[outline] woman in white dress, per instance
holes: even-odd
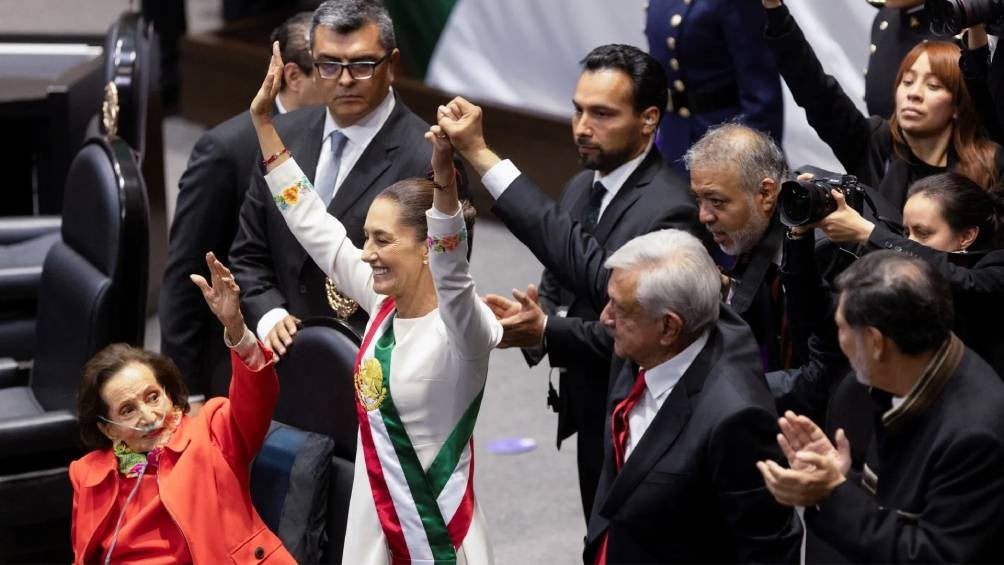
[[[492,553],[483,518],[473,496],[473,432],[487,375],[489,354],[501,339],[502,327],[477,295],[467,261],[468,230],[458,198],[451,146],[436,125],[425,136],[433,145],[434,180],[407,179],[390,186],[372,202],[364,225],[366,240],[362,250],[353,246],[340,222],[329,214],[297,164],[286,151],[271,121],[271,110],[282,72],[282,62],[275,44],[269,70],[251,106],[251,116],[260,141],[268,185],[278,208],[301,245],[342,291],[368,311],[370,320],[356,365],[356,405],[360,423],[353,485],[343,557],[343,563],[492,563]]]

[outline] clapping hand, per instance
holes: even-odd
[[[786,469],[771,460],[757,462],[757,467],[763,476],[768,489],[779,503],[791,506],[808,506],[817,504],[845,480],[850,467],[850,445],[842,429],[836,433],[837,447],[833,445],[818,426],[805,416],[798,416],[789,410],[779,422],[782,433],[778,435],[778,443],[789,463],[790,469]]]
[[[529,348],[540,346],[544,335],[546,316],[538,302],[538,293],[535,285],[530,284],[525,293],[513,288],[512,294],[515,300],[510,300],[498,295],[491,294],[484,296],[484,301],[490,308],[503,327],[503,336],[498,348],[521,347]]]
[[[228,339],[232,343],[238,343],[244,334],[245,326],[239,303],[239,287],[230,271],[215,257],[214,253],[210,252],[205,255],[210,274],[211,284],[203,276],[196,274],[190,275],[190,279],[199,287],[208,306],[213,313],[225,327]]]

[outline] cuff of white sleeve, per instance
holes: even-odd
[[[271,171],[264,177],[271,193],[274,195],[280,194],[283,189],[301,179],[305,175],[296,163],[294,159],[291,158],[286,160]]]
[[[494,199],[499,199],[508,187],[522,173],[508,158],[499,162],[489,169],[481,179],[483,184]]]
[[[290,314],[288,312],[285,308],[275,308],[265,313],[259,320],[255,329],[255,333],[260,340],[265,341],[269,333],[278,322]]]
[[[452,235],[461,231],[465,225],[461,206],[454,215],[448,215],[432,207],[426,211],[426,215],[428,226],[428,232],[430,236]]]

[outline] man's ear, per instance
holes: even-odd
[[[395,48],[390,54],[385,64],[389,65],[388,66],[388,70],[390,82],[393,83],[395,77],[396,67],[399,61],[400,57],[400,53],[399,49]]]
[[[891,340],[888,340],[877,328],[869,326],[864,329],[864,339],[870,350],[870,356],[874,362],[880,361],[890,353]]]
[[[300,89],[299,81],[304,75],[302,71],[296,63],[288,62],[284,64],[283,71],[283,82],[281,89],[289,88],[293,93],[298,93]]]
[[[683,321],[681,317],[674,312],[670,312],[662,316],[663,327],[660,336],[660,344],[668,346],[676,342],[682,333],[683,327]]]
[[[779,185],[774,179],[766,177],[759,182],[758,195],[760,199],[761,212],[768,216],[772,214],[776,204],[779,191]]]
[[[658,125],[661,112],[656,106],[650,106],[641,112],[642,124],[642,133],[647,136],[653,135]]]

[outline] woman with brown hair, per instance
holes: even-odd
[[[196,416],[190,416],[187,391],[178,368],[166,357],[124,344],[108,345],[86,364],[78,395],[78,417],[83,444],[95,449],[69,466],[73,495],[71,539],[76,563],[229,563],[295,563],[276,535],[267,528],[252,504],[249,488],[249,466],[264,441],[279,390],[271,354],[246,327],[239,306],[238,287],[229,271],[210,252],[207,256],[212,285],[199,275],[192,275],[212,313],[221,321],[233,368],[228,398],[209,399]]]
[[[893,206],[903,207],[909,185],[929,175],[950,171],[964,175],[983,188],[989,188],[998,182],[1004,169],[1004,153],[981,130],[978,115],[960,69],[961,50],[953,44],[944,42],[919,43],[904,58],[897,72],[894,113],[888,117],[863,115],[831,76],[827,75],[787,8],[778,0],[762,0],[767,12],[766,38],[775,56],[779,69],[795,100],[805,111],[810,124],[831,149],[849,174],[856,175],[861,183],[877,189]]]
[[[491,563],[492,555],[487,529],[474,495],[473,433],[487,378],[489,355],[502,338],[502,326],[477,295],[467,259],[471,216],[459,199],[451,145],[437,125],[425,134],[433,146],[433,179],[404,179],[383,190],[371,203],[364,224],[365,243],[361,249],[352,245],[341,222],[330,214],[299,166],[286,150],[272,122],[272,108],[283,66],[276,44],[269,70],[251,106],[251,118],[257,132],[266,169],[265,179],[275,203],[291,232],[319,267],[371,317],[356,361],[355,392],[359,427],[354,476],[342,562],[357,564],[402,563]],[[341,62],[340,74],[363,62]]]

